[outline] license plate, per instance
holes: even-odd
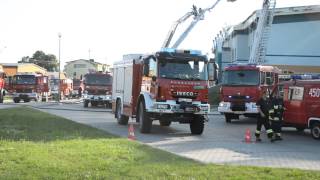
[[[187,107],[186,106],[185,111],[189,112],[193,112],[194,110],[194,108],[192,107]]]
[[[179,97],[178,102],[192,102],[192,99],[186,98],[180,98]]]

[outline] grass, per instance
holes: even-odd
[[[16,108],[14,109],[0,110],[0,179],[320,179],[320,172],[312,171],[305,171],[293,169],[284,169],[249,167],[242,166],[210,165],[204,164],[184,158],[134,142],[108,134],[102,131],[55,116],[28,108]]]

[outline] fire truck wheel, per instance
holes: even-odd
[[[195,115],[190,123],[190,127],[191,133],[197,135],[201,135],[203,133],[204,127],[204,117],[200,115]]]
[[[85,100],[84,101],[84,107],[87,108],[89,103],[89,101]]]
[[[12,99],[14,100],[14,103],[19,103],[21,101],[19,100],[21,99],[17,98]]]
[[[171,121],[165,120],[159,120],[160,124],[160,126],[170,126],[171,125]]]
[[[152,120],[150,118],[148,113],[146,112],[145,105],[143,101],[140,101],[138,113],[139,122],[140,126],[140,132],[143,133],[150,133],[152,125]]]
[[[96,101],[91,101],[91,106],[95,107],[98,106],[98,102]]]
[[[230,114],[225,114],[225,119],[226,123],[231,123],[232,119]]]
[[[127,116],[122,115],[121,112],[121,104],[120,100],[117,101],[116,112],[116,116],[118,124],[123,125],[127,125],[128,123],[129,117]]]
[[[320,138],[320,123],[314,123],[312,126],[311,130],[311,134],[313,138],[319,140]]]

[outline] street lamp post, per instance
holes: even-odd
[[[58,33],[59,41],[59,55],[58,59],[59,57],[58,70],[58,79],[59,77],[58,86],[58,101],[60,104],[61,94],[61,80],[60,73],[61,75],[60,70],[60,66],[61,58],[60,60],[61,48],[61,35],[62,37],[61,33]]]

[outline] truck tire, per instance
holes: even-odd
[[[84,108],[87,108],[89,103],[89,101],[88,100],[84,100]]]
[[[27,99],[23,99],[23,100],[25,103],[30,102],[30,99],[26,98]]]
[[[0,97],[0,103],[3,103],[4,99],[4,96],[1,92]]]
[[[320,123],[316,122],[315,124],[314,122],[311,128],[311,134],[314,139],[320,140]]]
[[[20,98],[17,98],[17,97],[13,99],[14,103],[19,103],[20,102]]]
[[[159,120],[160,126],[170,126],[171,125],[171,121],[165,120]]]
[[[123,125],[127,125],[128,123],[129,117],[121,114],[121,104],[120,100],[117,101],[116,112],[116,116],[118,124]]]
[[[141,133],[150,133],[151,131],[152,125],[152,121],[149,116],[149,114],[150,113],[146,112],[145,105],[143,101],[140,101],[139,106],[138,113],[137,115],[139,120],[140,130]]]
[[[98,102],[96,101],[91,101],[91,106],[96,107],[98,106]]]
[[[225,113],[227,114],[223,114],[225,115],[225,119],[226,123],[231,123],[232,119],[232,118],[231,114]]]
[[[204,127],[204,117],[201,115],[195,115],[190,123],[190,129],[192,134],[197,135],[201,135],[203,133]]]

